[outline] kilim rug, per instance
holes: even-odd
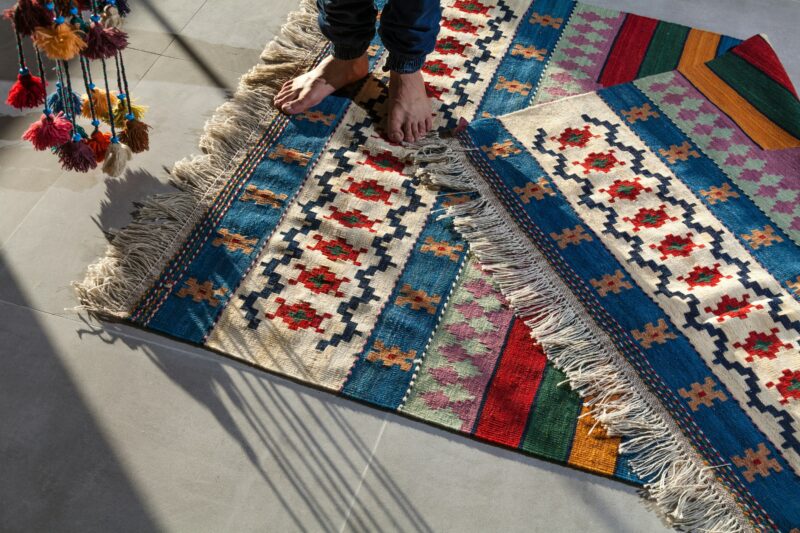
[[[592,406],[595,417],[609,432],[631,438],[620,446],[636,452],[630,466],[646,480],[659,480],[653,494],[659,502],[683,511],[687,526],[722,531],[749,529],[795,531],[800,522],[800,227],[785,212],[796,208],[800,179],[800,100],[775,54],[762,37],[754,37],[705,64],[679,65],[679,69],[494,118],[477,119],[458,134],[460,145],[430,144],[421,150],[420,161],[431,163],[419,172],[435,183],[477,193],[473,200],[449,208],[457,227],[551,358]]]
[[[205,155],[177,163],[172,175],[179,192],[153,198],[143,203],[133,223],[116,235],[105,258],[93,265],[78,290],[82,304],[89,310],[200,345],[258,367],[365,402],[544,458],[640,485],[648,469],[631,469],[632,454],[619,454],[621,441],[629,452],[639,447],[636,437],[608,436],[594,418],[592,406],[568,387],[566,375],[549,362],[526,322],[518,317],[442,210],[470,201],[471,193],[440,194],[420,185],[408,161],[413,151],[384,141],[378,133],[386,102],[385,50],[377,39],[370,48],[372,73],[362,84],[328,98],[310,112],[290,119],[274,112],[271,99],[284,80],[312,66],[329,52],[317,29],[314,8],[305,3],[263,55],[264,62],[242,78],[237,95],[212,118],[200,143]],[[424,67],[430,97],[436,102],[437,126],[447,131],[463,120],[499,115],[644,76],[702,63],[725,52],[741,41],[717,34],[564,0],[506,1],[447,0],[437,48]],[[800,208],[777,190],[771,197],[764,195],[758,207],[780,211],[781,228],[797,225]],[[751,178],[760,168],[745,167],[749,189],[776,185],[776,178]],[[696,515],[666,497],[663,508],[678,521]],[[532,199],[547,194],[531,190]]]

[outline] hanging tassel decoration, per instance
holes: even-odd
[[[124,172],[128,162],[132,159],[132,154],[131,149],[113,136],[111,142],[106,153],[105,160],[102,167],[103,172],[108,175],[114,177],[118,177]]]
[[[61,82],[56,82],[56,89],[47,99],[47,106],[54,112],[63,112],[67,115],[71,115],[72,109],[80,110],[82,105],[80,96],[73,92],[69,91],[62,86]]]
[[[24,36],[29,36],[33,34],[37,27],[47,27],[52,23],[53,15],[37,0],[18,0],[17,4],[12,8],[5,12],[5,16],[11,19],[17,31]]]
[[[101,122],[97,117],[97,112],[95,98],[85,97],[84,106],[88,105],[88,114],[91,119],[91,123],[94,128],[93,132],[86,140],[87,144],[92,150],[98,163],[102,162],[105,158],[110,143],[111,135],[100,131],[99,128]],[[89,66],[89,60],[84,57],[80,57],[80,63],[83,80],[88,93],[94,94],[96,89],[91,77],[91,70]],[[106,98],[104,93],[103,103],[103,107],[107,108]],[[86,114],[85,108],[82,113]]]
[[[46,97],[44,85],[41,78],[33,75],[26,69],[21,69],[18,75],[17,80],[12,86],[9,92],[6,102],[12,107],[19,109],[34,108],[38,107],[44,103]]]
[[[119,11],[115,5],[110,4],[105,6],[103,10],[101,18],[101,22],[105,27],[110,28],[120,28],[123,23],[123,19]]]
[[[87,140],[87,144],[92,150],[95,156],[95,160],[99,163],[104,161],[106,154],[111,143],[111,135],[96,129]]]
[[[71,138],[72,124],[61,112],[53,114],[46,111],[39,120],[30,125],[24,134],[22,138],[32,143],[36,150],[44,150],[62,145],[68,142]]]
[[[96,116],[106,122],[110,121],[108,102],[110,98],[112,107],[118,105],[118,99],[114,94],[109,95],[102,89],[96,88],[93,84],[89,84],[89,94],[83,96],[81,109],[84,117],[91,118],[91,108],[94,107]]]
[[[70,141],[58,147],[56,151],[63,168],[67,170],[82,172],[86,172],[97,167],[97,162],[93,151],[88,144],[79,133],[75,133],[72,137]]]
[[[126,122],[125,128],[120,134],[120,140],[128,145],[133,153],[140,153],[149,150],[149,134],[150,126],[143,122],[134,118],[128,118]],[[127,116],[133,117],[131,114]]]
[[[116,134],[114,120],[110,121],[111,134],[110,145],[108,146],[102,168],[103,172],[108,175],[114,177],[118,177],[125,171],[127,164],[132,157],[132,151],[128,146],[120,142]],[[111,94],[110,89],[107,72],[106,60],[101,58],[101,62],[108,108],[112,108]]]
[[[118,128],[124,128],[128,119],[128,115],[133,115],[134,119],[141,120],[145,115],[148,107],[131,102],[125,93],[120,93],[118,96],[118,102],[113,111],[113,118],[114,125]]]
[[[150,126],[140,120],[144,113],[144,109],[141,110],[140,116],[137,116],[137,111],[136,106],[131,101],[129,94],[129,87],[123,59],[121,54],[116,54],[115,59],[118,82],[122,90],[124,88],[124,97],[120,96],[120,104],[127,104],[127,112],[125,116],[124,130],[120,133],[120,139],[129,146],[133,153],[140,153],[149,149],[149,134]]]
[[[131,11],[128,5],[127,0],[107,0],[107,4],[111,4],[116,6],[120,14],[124,17],[128,15]]]
[[[32,123],[23,135],[23,139],[31,142],[36,150],[43,150],[59,146],[69,141],[71,136],[72,124],[65,116],[62,112],[54,114],[45,100],[45,103],[43,114],[39,121]],[[44,68],[40,52],[37,47],[35,51],[39,76],[42,82],[45,93],[47,85],[44,73]]]
[[[87,134],[76,122],[76,116],[80,111],[80,100],[75,104],[74,99],[70,102],[71,107],[65,111],[72,124],[72,136],[71,140],[58,147],[56,151],[62,166],[66,170],[81,172],[87,172],[97,166],[95,154],[86,141]],[[57,69],[62,87],[68,95],[74,95],[69,64],[66,60],[57,64]]]
[[[113,56],[118,52],[124,49],[128,44],[127,34],[121,30],[115,27],[106,27],[100,23],[101,17],[95,14],[91,16],[92,22],[87,35],[87,46],[83,53],[84,56],[90,59],[107,59]]]
[[[86,48],[87,44],[83,37],[83,32],[65,20],[64,16],[58,16],[54,18],[52,25],[44,27],[37,27],[33,35],[34,42],[46,55],[52,59],[59,60],[70,60]],[[48,9],[52,6],[54,11],[54,5],[51,3],[47,5]]]
[[[16,42],[18,57],[19,70],[17,80],[12,86],[9,92],[6,100],[7,104],[17,109],[34,108],[39,106],[45,102],[46,92],[42,79],[37,76],[33,76],[28,69],[23,51],[21,35],[15,28]]]

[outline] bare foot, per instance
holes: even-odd
[[[296,114],[301,113],[321,102],[324,98],[337,90],[363,78],[368,74],[369,66],[367,55],[362,56],[353,60],[343,60],[329,56],[312,70],[284,83],[274,100],[275,106],[286,114]]]
[[[394,142],[414,142],[424,137],[432,128],[432,108],[426,92],[421,71],[408,74],[391,72],[390,77],[388,105],[389,109],[387,129],[389,139]]]

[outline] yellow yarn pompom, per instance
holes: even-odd
[[[106,122],[109,122],[109,109],[106,91],[96,88],[91,91],[91,96],[97,118]],[[90,119],[92,117],[90,104],[88,95],[83,95],[82,100],[82,115]],[[119,102],[117,96],[112,93],[110,96],[112,106],[117,106]]]
[[[128,103],[124,100],[120,100],[115,106],[113,113],[114,121],[114,126],[120,129],[125,128],[127,120],[126,116],[128,113]],[[136,104],[135,101],[131,101],[131,112],[136,120],[141,120],[144,116],[148,108],[147,106]]]
[[[44,52],[50,58],[56,60],[70,60],[86,48],[87,44],[83,38],[83,32],[71,24],[66,22],[50,27],[37,27],[33,36],[34,41],[38,48]]]

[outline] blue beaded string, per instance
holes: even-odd
[[[91,122],[95,132],[99,129],[100,122],[97,118],[93,97],[95,85],[92,81],[90,68],[88,64],[88,60],[81,56],[79,57],[80,61],[83,79],[87,93],[88,101],[91,113]]]

